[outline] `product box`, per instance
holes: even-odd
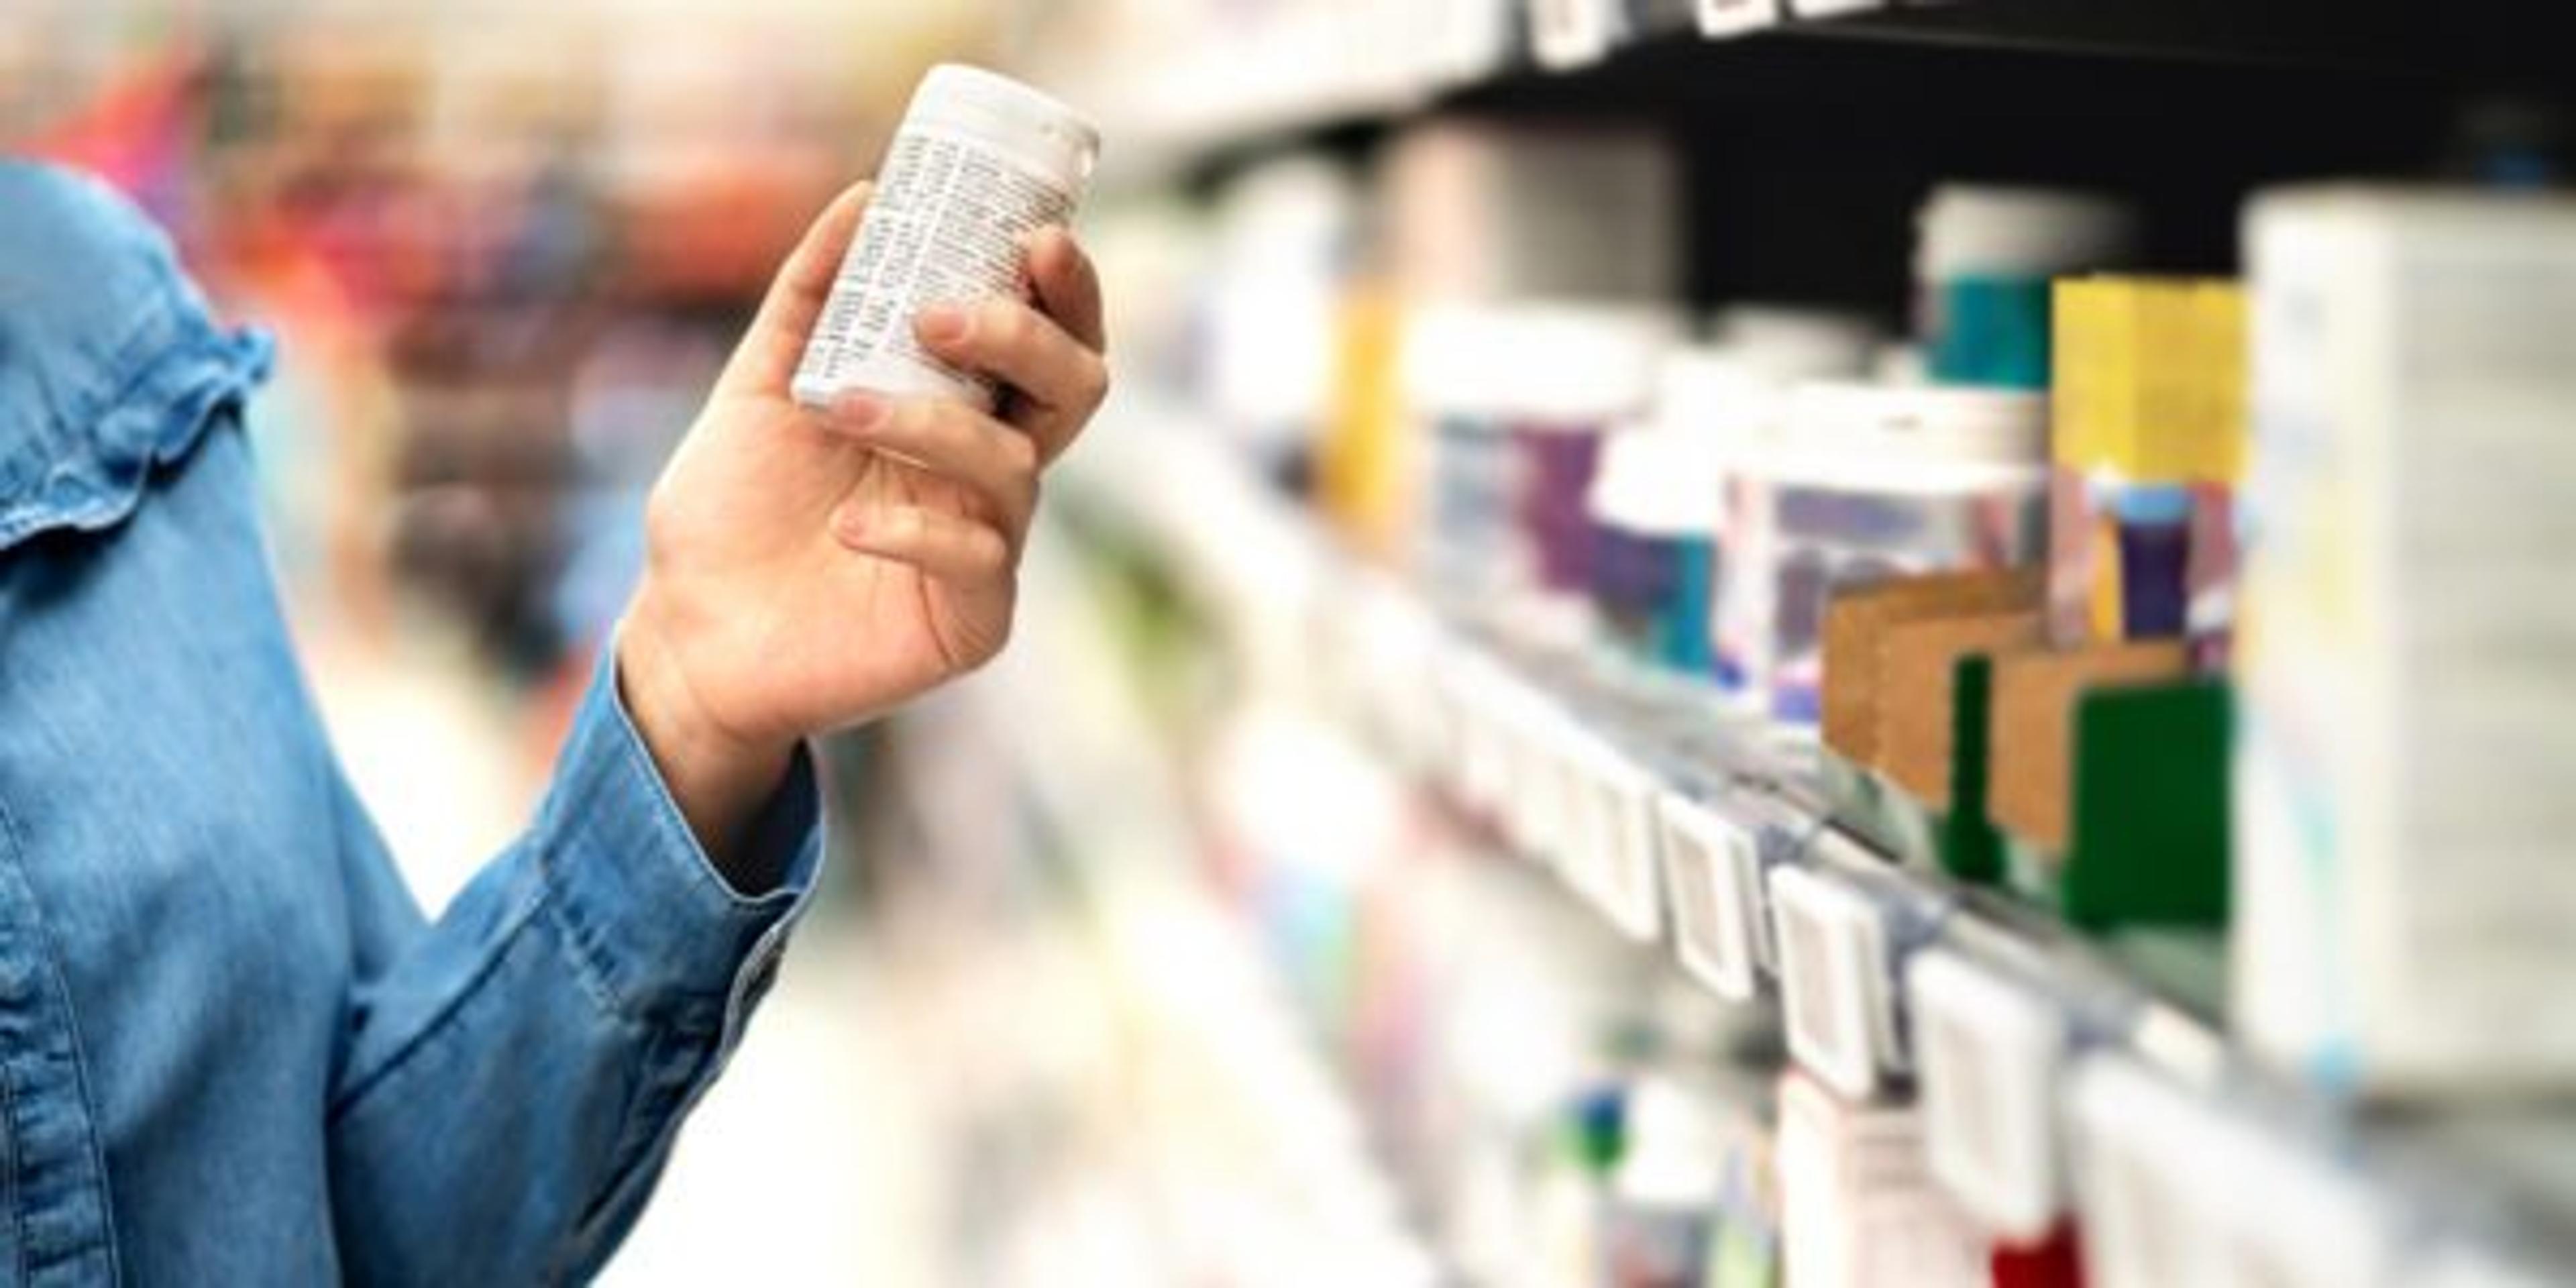
[[[1882,673],[1883,648],[1889,632],[1899,625],[1926,619],[2035,608],[2043,586],[2036,570],[1992,570],[1922,575],[1848,589],[1835,594],[1827,610],[1823,646],[1822,738],[1827,746],[1856,765],[1881,768],[1879,739],[1882,695],[1888,691]]]
[[[2052,638],[2063,644],[2184,636],[2200,641],[2212,662],[2222,657],[2233,611],[2232,495],[2242,472],[2245,430],[2244,292],[2232,281],[2089,276],[2055,283],[2052,402],[2050,603]]]
[[[2090,692],[2182,678],[2189,670],[2184,645],[2171,640],[2099,645],[2066,651],[2025,651],[1997,659],[1992,696],[1993,741],[1991,803],[1996,822],[2022,841],[2050,854],[2063,854],[2070,840],[2075,780],[2075,739],[2078,703]]]
[[[1881,705],[1881,767],[1890,779],[1918,799],[1944,811],[1952,806],[1957,665],[1965,658],[2036,646],[2044,636],[2042,616],[2035,607],[2019,611],[1927,619],[1902,624],[1888,632],[1882,646],[1881,676],[1888,693]]]
[[[2386,1097],[2576,1090],[2576,792],[2576,605],[2569,563],[2576,546],[2576,201],[2530,196],[2346,188],[2264,194],[2247,219],[2253,298],[2253,437],[2244,504],[2246,614],[2236,656],[2234,1018],[2254,1049],[2324,1084]]]

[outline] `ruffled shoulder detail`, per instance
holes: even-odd
[[[140,501],[154,468],[183,459],[227,408],[237,408],[272,369],[274,344],[261,332],[221,328],[182,269],[167,237],[132,205],[94,180],[56,168],[0,161],[0,551],[48,530],[108,528],[126,518]]]

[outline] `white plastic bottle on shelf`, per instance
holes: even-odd
[[[1667,300],[1684,273],[1683,165],[1671,140],[1646,130],[1542,123],[1501,123],[1436,116],[1398,132],[1372,167],[1374,233],[1395,287],[1411,301],[1496,302],[1560,299],[1654,302]]]
[[[2103,196],[2066,190],[1947,184],[1936,189],[1920,214],[1916,261],[1917,317],[1932,375],[1942,383],[2032,389],[2046,388],[2051,368],[2050,281],[2058,276],[2127,263],[2136,239],[2136,219],[2127,205]]]
[[[1746,684],[1765,697],[1770,715],[1794,727],[1811,727],[1819,716],[1822,674],[1821,625],[1831,592],[1892,576],[2022,566],[2044,557],[2047,427],[2044,396],[2013,390],[1813,382],[1797,387],[1776,419],[1776,436],[1762,456],[1743,466],[1756,494],[1748,558],[1731,574],[1722,637],[1741,652]]]
[[[1605,436],[1637,421],[1652,403],[1658,359],[1678,336],[1677,319],[1659,307],[1559,301],[1514,308],[1508,330],[1505,363],[1493,375],[1508,387],[1504,416],[1512,454],[1513,539],[1506,548],[1514,594],[1501,604],[1524,637],[1572,645],[1590,636],[1598,532],[1587,504]]]
[[[951,397],[989,408],[997,392],[989,380],[951,367],[921,350],[912,333],[912,318],[922,307],[1023,292],[1022,241],[1030,232],[1070,220],[1084,194],[1100,148],[1097,129],[1067,106],[1017,81],[976,68],[948,63],[932,69],[917,89],[885,159],[877,187],[792,381],[792,394],[802,405],[819,406],[850,390]]]
[[[1219,427],[1266,470],[1282,470],[1305,458],[1331,417],[1345,272],[1362,213],[1362,196],[1343,166],[1323,156],[1297,153],[1257,163],[1231,178],[1216,196],[1212,212],[1213,261],[1192,285],[1197,330],[1191,366],[1200,394]]]
[[[1745,464],[1763,455],[1785,395],[1796,381],[1856,377],[1881,339],[1877,326],[1865,319],[1833,311],[1777,305],[1735,305],[1714,316],[1708,344],[1674,348],[1659,369],[1653,427],[1691,444],[1671,468],[1690,477],[1688,485],[1705,489],[1713,526],[1703,632],[1708,669],[1731,696],[1744,693],[1744,643],[1730,647],[1725,635],[1730,579],[1741,564],[1758,557],[1753,526],[1759,501],[1745,485]]]

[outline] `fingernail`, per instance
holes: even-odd
[[[920,311],[916,322],[923,339],[938,343],[954,343],[965,338],[971,328],[971,318],[964,309],[951,305],[933,305]]]
[[[889,418],[891,407],[885,399],[869,393],[850,393],[837,400],[834,407],[836,417],[846,429],[864,434],[879,427]]]

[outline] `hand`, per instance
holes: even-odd
[[[1007,388],[999,419],[953,401],[851,395],[825,413],[792,402],[788,385],[869,198],[862,184],[832,202],[792,254],[648,502],[646,573],[616,641],[627,706],[702,845],[722,847],[774,789],[797,739],[868,720],[995,657],[1011,632],[1018,562],[1038,498],[1039,472],[1079,434],[1107,393],[1101,302],[1095,272],[1068,233],[1047,229],[1030,242],[1027,267],[1034,303],[1002,298],[924,310],[915,327],[923,346],[953,364],[993,375]]]

